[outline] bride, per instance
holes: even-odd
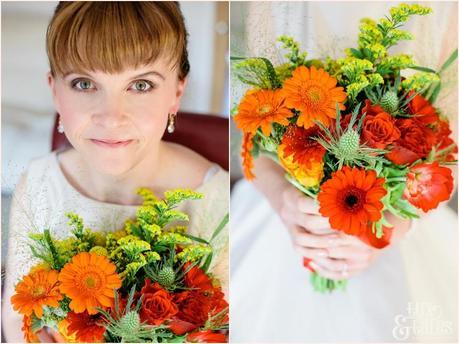
[[[391,245],[379,251],[351,237],[334,234],[329,228],[328,221],[319,215],[317,206],[286,181],[282,169],[266,157],[255,158],[255,182],[240,181],[235,185],[231,197],[231,341],[238,342],[336,342],[346,341],[369,342],[430,341],[439,342],[456,342],[457,264],[457,214],[445,204],[412,222],[389,218],[395,229]],[[310,53],[309,58],[320,57],[323,52],[333,53],[353,44],[346,37],[357,37],[357,18],[367,17],[380,18],[394,3],[272,3],[238,4],[232,8],[232,16],[237,17],[239,12],[246,11],[246,35],[232,41],[234,56],[267,56],[275,62],[280,54],[270,45],[278,35],[305,34],[303,48]],[[409,28],[423,48],[410,46],[420,64],[436,68],[451,52],[450,47],[457,47],[457,19],[447,14],[457,12],[457,6],[436,3],[433,18],[419,18],[414,27]],[[309,281],[309,271],[302,266],[302,257],[311,258],[317,264],[313,267],[323,276],[334,279],[349,278],[346,290],[325,294],[314,292]],[[457,114],[457,87],[448,97],[445,93],[439,103],[446,113]],[[436,40],[429,47],[428,57],[436,61],[426,60],[426,31]],[[332,28],[356,32],[334,35],[327,32]],[[451,125],[454,131],[457,118],[453,118]],[[446,18],[440,27],[437,18]],[[349,16],[349,21],[335,19]],[[241,28],[232,28],[232,32],[240,32]],[[452,81],[457,86],[457,74]]]
[[[181,209],[191,215],[190,232],[207,240],[228,211],[227,172],[188,148],[160,140],[167,126],[169,131],[173,131],[175,118],[185,89],[189,66],[187,54],[187,33],[179,6],[176,2],[60,2],[56,9],[47,31],[47,51],[50,64],[49,83],[55,107],[60,116],[59,131],[65,134],[72,145],[71,149],[51,153],[32,161],[17,186],[13,198],[11,214],[5,288],[3,296],[3,331],[7,342],[23,342],[22,317],[12,309],[10,299],[19,280],[36,263],[27,244],[28,234],[49,228],[56,238],[61,239],[69,235],[65,212],[72,211],[77,213],[85,220],[85,225],[95,230],[113,231],[123,228],[124,220],[134,216],[141,199],[135,192],[139,187],[147,187],[160,197],[164,191],[179,188],[191,188],[204,194],[204,199],[184,205]],[[214,245],[215,258],[212,271],[223,281],[226,290],[226,260],[227,235],[223,230]],[[45,341],[55,340],[42,331],[41,339]]]

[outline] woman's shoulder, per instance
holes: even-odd
[[[223,170],[214,163],[210,161],[198,153],[182,145],[168,142],[166,150],[167,154],[171,156],[169,168],[177,174],[177,178],[184,181],[189,187],[195,188],[203,184],[212,179],[215,174],[224,174]]]
[[[56,152],[51,152],[45,155],[31,159],[27,167],[22,176],[23,181],[29,184],[39,183],[40,184],[47,180],[49,176],[56,172],[55,170],[56,164]]]

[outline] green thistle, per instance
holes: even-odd
[[[105,310],[100,308],[96,309],[105,317],[106,321],[105,325],[106,329],[105,337],[107,342],[139,343],[152,342],[156,343],[169,342],[176,336],[167,329],[167,327],[162,325],[158,326],[152,326],[141,322],[139,314],[143,299],[143,295],[141,296],[136,305],[134,305],[134,296],[136,288],[134,284],[129,293],[124,311],[120,309],[118,292],[115,292],[115,305],[112,315]]]
[[[381,99],[380,103],[382,107],[386,112],[390,113],[394,113],[398,108],[399,102],[398,97],[396,92],[392,90],[391,90],[387,92],[386,92]]]
[[[336,158],[337,162],[335,166],[331,165],[332,170],[341,169],[343,165],[364,167],[367,166],[374,166],[379,161],[381,162],[386,160],[379,155],[383,155],[386,151],[371,148],[359,142],[360,132],[362,126],[364,115],[359,119],[356,130],[355,128],[357,117],[360,107],[360,102],[353,111],[349,125],[343,133],[341,126],[341,115],[338,104],[336,108],[337,113],[336,120],[336,131],[332,133],[329,129],[319,122],[316,122],[323,132],[323,136],[315,139],[333,156]]]
[[[183,270],[185,262],[180,263],[174,270],[174,264],[176,260],[175,250],[172,246],[170,249],[170,253],[168,259],[164,254],[162,261],[151,264],[144,266],[145,274],[150,278],[152,282],[157,282],[164,288],[169,291],[173,291],[179,287],[183,281],[185,274],[190,269]],[[191,263],[190,268],[195,265]]]
[[[131,333],[137,331],[140,327],[140,317],[138,313],[134,311],[129,311],[120,319],[118,324],[120,332],[123,333]]]
[[[352,129],[348,130],[340,137],[339,141],[338,146],[340,153],[339,155],[348,158],[350,158],[355,155],[360,146],[360,138],[358,132],[355,130]]]
[[[166,288],[170,288],[174,283],[175,281],[175,272],[173,268],[169,266],[165,266],[158,272],[157,276],[157,280],[160,284]]]

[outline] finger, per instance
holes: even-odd
[[[37,332],[37,336],[39,339],[41,343],[54,343],[55,341],[53,337],[48,332],[46,327],[43,328]]]
[[[309,232],[316,234],[326,234],[337,233],[337,231],[330,228],[327,218],[321,216],[315,215],[306,214],[294,209],[287,207],[283,207],[281,210],[280,215],[284,222],[300,226],[304,228]]]
[[[300,198],[304,198],[304,196],[302,196],[301,192],[293,187],[289,188],[283,192],[282,197],[284,202],[287,207],[293,209],[297,209],[297,205],[300,199]]]
[[[301,217],[299,217],[300,222],[297,224],[306,228],[310,232],[316,234],[326,234],[337,233],[336,230],[330,228],[330,226],[328,218],[322,216],[306,214],[300,212],[297,214],[301,214]]]
[[[320,215],[319,208],[319,204],[318,206],[317,202],[310,198],[300,195],[302,196],[298,198],[297,205],[297,209],[301,212],[308,214],[316,215]]]
[[[328,254],[327,249],[315,248],[308,248],[304,247],[294,244],[294,249],[303,257],[305,257],[311,259],[316,259],[320,258],[327,257]]]
[[[335,259],[327,257],[318,257],[313,260],[319,265],[319,266],[327,270],[335,272],[346,272],[366,268],[369,264],[369,259],[359,260]]]
[[[293,240],[295,244],[308,248],[326,248],[340,246],[341,244],[341,240],[338,235],[334,234],[321,235],[311,234],[305,231],[302,227],[296,226],[292,226],[291,231]]]
[[[369,248],[362,247],[348,246],[339,246],[333,247],[328,248],[329,257],[337,259],[356,260],[362,260],[367,259],[371,252]]]
[[[341,271],[333,271],[326,268],[318,264],[318,262],[314,261],[309,263],[310,267],[317,273],[321,276],[329,279],[336,280],[344,280],[357,273],[357,272],[358,271],[345,269]]]

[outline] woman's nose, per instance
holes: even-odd
[[[108,129],[117,128],[122,126],[126,124],[127,120],[127,113],[126,115],[123,99],[121,95],[112,95],[106,97],[101,103],[99,107],[93,116],[93,119],[96,124],[104,127]]]

